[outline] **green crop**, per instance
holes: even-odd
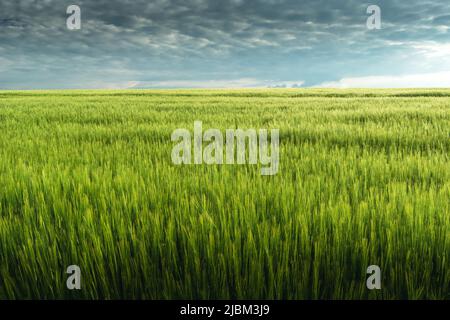
[[[0,93],[0,297],[4,299],[313,299],[449,299],[450,292],[450,90],[252,90],[4,91]],[[173,165],[171,133],[178,128],[192,129],[195,120],[203,121],[203,128],[280,129],[280,166],[277,176],[261,176],[257,165]],[[382,290],[369,291],[366,286],[368,265],[380,265],[382,272]],[[69,291],[66,286],[68,265],[79,265],[82,273],[82,290]]]

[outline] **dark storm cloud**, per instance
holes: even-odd
[[[366,27],[368,1],[344,0],[246,0],[157,0],[153,1],[109,0],[84,1],[38,0],[9,1],[0,2],[0,88],[10,88],[111,86],[128,86],[128,82],[139,82],[179,80],[235,79],[248,78],[271,80],[304,80],[310,85],[356,73],[363,69],[367,72],[378,73],[382,70],[400,70],[413,66],[405,63],[404,54],[411,51],[411,45],[421,42],[440,44],[450,42],[450,3],[446,0],[430,1],[402,1],[398,0],[374,1],[382,8],[383,30],[368,31]],[[82,30],[69,32],[66,27],[66,7],[72,4],[80,5],[82,14]]]

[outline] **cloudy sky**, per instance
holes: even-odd
[[[83,88],[168,88],[191,87],[402,87],[450,87],[450,0],[381,0],[370,2],[355,0],[82,0],[0,0],[0,89]],[[66,24],[66,8],[73,3],[81,8],[81,30],[68,30]],[[367,9],[373,3],[381,8],[381,30],[368,30],[366,23],[368,16]]]

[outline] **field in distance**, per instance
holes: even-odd
[[[135,90],[113,91],[0,91],[0,299],[50,298],[89,299],[449,299],[450,291],[450,90],[283,90]],[[195,120],[202,121],[204,129],[280,129],[280,165],[277,175],[262,176],[257,165],[173,165],[171,158],[172,147],[171,132],[180,128],[192,130]],[[82,290],[68,290],[66,268],[75,264],[81,268]],[[381,267],[381,290],[367,290],[366,271],[371,264]]]

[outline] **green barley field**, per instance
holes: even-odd
[[[450,299],[450,90],[370,90],[262,89],[257,90],[25,91],[0,91],[0,299]],[[258,165],[173,165],[171,133],[178,128],[193,130],[194,120],[203,121],[203,128],[280,129],[280,166],[277,176],[261,176]],[[371,265],[380,265],[382,273],[382,290],[368,290],[366,268]],[[70,265],[81,266],[82,290],[68,290],[66,268]]]

